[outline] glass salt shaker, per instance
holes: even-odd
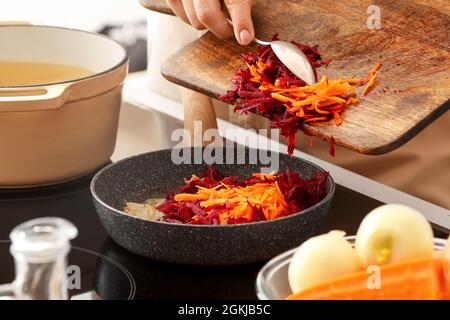
[[[76,237],[78,233],[77,228],[71,223],[65,219],[52,217],[31,220],[21,224],[14,228],[10,234],[10,238],[12,242],[10,250],[15,262],[16,279],[10,284],[0,285],[0,299],[41,300],[64,300],[68,299],[67,279],[67,256],[71,248],[70,241]]]

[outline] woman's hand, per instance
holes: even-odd
[[[168,5],[178,17],[198,30],[208,29],[221,38],[227,38],[232,35],[234,30],[234,34],[240,45],[247,45],[254,39],[254,29],[251,14],[251,0],[226,0],[224,1],[233,23],[233,28],[229,25],[222,10],[220,0],[166,0]]]

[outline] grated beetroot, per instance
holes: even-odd
[[[271,175],[277,184],[287,204],[287,208],[277,217],[287,216],[311,207],[321,201],[327,195],[326,184],[328,173],[324,172],[319,174],[314,172],[310,179],[304,179],[297,173],[290,170]],[[204,207],[200,206],[200,201],[175,201],[175,193],[169,193],[163,203],[157,206],[157,210],[163,213],[163,221],[176,223],[189,224],[212,225],[221,224],[219,215],[228,212],[232,209],[228,203]],[[217,170],[210,166],[198,177],[194,175],[188,179],[184,179],[184,185],[179,188],[181,194],[195,194],[199,187],[220,189],[224,188],[241,187],[251,186],[266,181],[262,176],[256,174],[244,179],[239,179],[235,176],[225,177]],[[250,205],[251,213],[249,217],[229,217],[225,224],[237,224],[268,220],[260,208]]]
[[[303,121],[293,114],[288,112],[281,101],[271,98],[271,92],[259,90],[259,84],[251,81],[252,75],[249,68],[237,70],[233,79],[232,79],[230,88],[226,93],[219,97],[220,100],[234,105],[234,111],[246,114],[249,112],[255,112],[271,120],[271,127],[280,129],[280,134],[288,139],[288,155],[293,153],[295,141],[295,135],[300,128]],[[270,46],[258,46],[255,52],[242,53],[243,61],[248,65],[253,65],[260,61],[265,64],[265,71],[261,82],[273,84],[277,81],[280,86],[297,86],[301,87],[307,85],[303,80],[295,76],[277,57]],[[310,61],[317,77],[316,68],[327,65],[331,60],[323,60],[318,51],[318,46],[310,46],[301,44],[293,41],[296,46],[303,51]],[[272,40],[278,40],[278,36],[276,33]]]

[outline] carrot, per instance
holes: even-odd
[[[274,174],[266,174],[260,173],[256,172],[258,173],[253,173],[252,176],[259,178],[262,180],[275,180],[276,178]]]
[[[442,259],[423,258],[392,264],[384,265],[380,267],[380,289],[368,289],[368,278],[375,275],[364,272],[359,272],[325,282],[291,295],[287,298],[290,300],[310,300],[314,299],[331,300],[353,299],[359,300],[434,300],[442,298],[441,270],[439,264]]]
[[[363,91],[363,95],[367,95],[370,92],[374,85],[376,79],[377,73],[376,71],[370,78],[366,86]]]
[[[330,112],[323,110],[319,108],[319,103],[316,102],[314,105],[314,108],[317,113],[322,115],[325,114],[329,114]]]
[[[352,97],[348,99],[347,100],[346,105],[349,105],[358,103],[358,100]]]
[[[450,285],[447,281],[445,277],[445,266],[448,262],[443,258],[442,253],[442,252],[435,251],[434,254],[435,267],[435,271],[438,276],[439,283],[441,295],[443,300],[450,300]]]
[[[175,196],[175,200],[178,201],[193,201],[201,199],[199,198],[201,197],[197,194],[178,194]]]
[[[261,80],[261,76],[259,66],[258,67],[254,65],[249,65],[248,68],[249,66],[250,75],[251,73],[252,77],[250,80],[253,82],[259,83]]]
[[[303,118],[304,118],[305,114],[304,109],[302,106],[300,106],[297,113],[296,113],[298,117]]]
[[[305,123],[333,120],[338,127],[342,122],[341,115],[347,107],[358,103],[355,87],[366,85],[361,94],[366,95],[371,91],[375,84],[377,75],[381,64],[376,64],[370,71],[367,76],[362,79],[357,79],[353,78],[347,79],[329,79],[324,74],[317,83],[301,87],[295,86],[285,86],[278,81],[273,84],[261,83],[261,77],[264,73],[266,66],[258,61],[255,65],[249,66],[250,73],[253,77],[251,81],[260,82],[259,90],[264,91],[269,91],[272,98],[282,102],[288,112],[296,116]]]
[[[367,76],[362,79],[360,79],[358,85],[363,85],[369,82],[369,81],[378,71],[382,65],[379,63],[377,63],[369,72]]]
[[[263,73],[266,68],[266,64],[260,60],[259,59],[256,63],[256,64],[258,68],[258,72],[261,74]]]
[[[196,194],[184,193],[174,195],[174,201],[200,201],[200,206],[204,208],[217,205],[222,205],[227,204],[230,209],[224,214],[219,214],[219,223],[226,224],[228,218],[244,218],[251,221],[252,207],[256,207],[261,209],[266,219],[273,219],[282,215],[286,210],[288,205],[280,188],[279,187],[274,175],[256,173],[253,175],[263,181],[244,187],[231,187],[224,184],[220,185],[214,188],[210,188],[198,187]],[[225,187],[219,189],[220,186]]]
[[[340,126],[342,122],[341,118],[338,112],[333,112],[333,115],[334,121],[336,125],[336,126]]]
[[[311,122],[324,121],[328,119],[325,117],[313,117],[308,119],[307,118],[304,122],[306,123]]]
[[[271,94],[272,98],[273,98],[285,103],[288,102],[294,103],[296,102],[295,100],[285,96],[279,93],[273,93]]]

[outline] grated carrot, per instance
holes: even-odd
[[[221,214],[219,219],[221,224],[226,224],[228,218],[245,218],[251,221],[251,215],[253,211],[252,207],[256,207],[257,209],[261,209],[266,219],[274,219],[282,215],[288,205],[280,188],[273,175],[256,174],[254,176],[260,178],[264,182],[260,182],[244,187],[232,187],[222,184],[225,188],[218,189],[217,188],[210,188],[198,187],[198,191],[194,194],[186,193],[175,194],[174,200],[179,202],[184,201],[200,201],[200,206],[204,208],[217,205],[227,204],[231,209],[227,211],[225,215]]]
[[[366,85],[361,94],[367,95],[375,85],[376,77],[381,64],[377,63],[365,78],[361,79],[349,78],[351,79],[329,79],[325,74],[321,77],[320,81],[315,84],[301,87],[294,86],[286,87],[275,81],[275,84],[261,83],[258,90],[271,92],[271,97],[283,103],[287,111],[308,123],[331,120],[338,126],[342,124],[342,120],[341,115],[346,108],[359,102],[356,96],[356,87]],[[261,76],[264,72],[265,65],[259,61],[254,65],[249,66],[253,79],[259,78],[257,82],[262,80]]]
[[[374,86],[377,74],[377,72],[375,72],[370,78],[366,86],[363,91],[363,95],[367,95],[371,90],[373,87]]]

